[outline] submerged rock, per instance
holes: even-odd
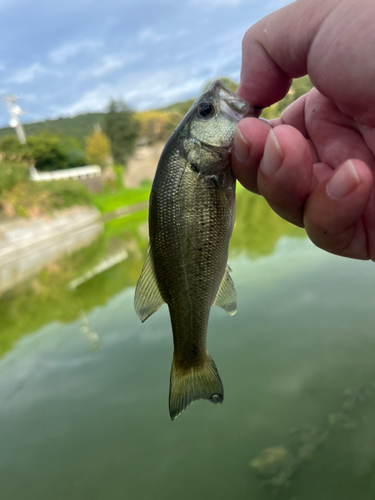
[[[329,426],[333,428],[333,427],[343,429],[353,429],[357,427],[357,425],[354,421],[350,419],[348,415],[344,413],[333,413],[329,414],[328,419]]]
[[[323,444],[327,439],[329,434],[329,430],[320,426],[306,426],[293,430],[292,433],[295,444],[297,448],[296,454],[303,461],[312,459],[317,448]]]
[[[283,446],[276,446],[274,447],[269,447],[265,449],[255,458],[250,463],[250,465],[265,482],[273,486],[287,486],[291,477],[295,473],[300,461]]]
[[[292,452],[283,446],[267,447],[254,459],[249,464],[264,484],[272,487],[277,495],[279,489],[289,485],[292,477],[306,461],[313,459],[318,448],[327,441],[333,432],[342,430],[355,429],[357,424],[349,415],[353,413],[359,405],[371,399],[375,396],[375,383],[369,383],[357,389],[347,389],[344,394],[344,401],[341,408],[342,412],[332,413],[329,414],[325,424],[321,426],[313,426],[309,425],[298,428],[291,431],[292,439],[291,446]]]
[[[342,407],[343,412],[350,412],[356,409],[358,405],[370,399],[374,396],[375,390],[375,383],[368,383],[367,385],[359,388],[353,389],[347,389],[344,394],[344,401]]]

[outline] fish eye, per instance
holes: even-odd
[[[201,103],[198,107],[198,114],[203,118],[208,118],[211,116],[215,113],[215,109],[213,105],[209,103],[205,102],[203,103]]]

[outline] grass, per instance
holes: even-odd
[[[27,181],[29,177],[29,171],[27,165],[19,163],[0,163],[0,196],[5,193],[11,190],[19,183]]]
[[[127,215],[123,217],[106,222],[104,234],[109,239],[123,233],[126,229],[128,231],[132,231],[135,233],[137,228],[142,224],[147,222],[148,210],[146,209]]]
[[[105,192],[98,194],[92,196],[92,203],[99,209],[101,213],[106,213],[111,212],[121,207],[133,205],[148,200],[149,198],[151,188],[151,184],[143,184],[141,187],[133,189],[121,188],[114,192]]]
[[[19,164],[15,162],[5,163],[0,162],[0,211],[7,217],[19,216],[26,217],[33,217],[49,213],[56,209],[60,209],[76,205],[95,205],[102,214],[111,212],[119,208],[134,205],[148,200],[151,188],[151,183],[145,182],[137,189],[127,189],[122,186],[122,179],[123,167],[115,166],[116,180],[112,185],[106,185],[103,192],[97,194],[89,193],[87,189],[82,183],[72,180],[64,180],[45,182],[29,181],[29,171],[27,165]]]
[[[40,183],[32,181],[24,181],[18,182],[9,190],[0,194],[0,205],[4,214],[11,217],[15,216],[30,217],[37,216],[52,212],[53,210],[65,208],[77,205],[92,205],[91,196],[84,185],[72,180],[60,180]]]

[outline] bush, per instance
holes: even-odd
[[[59,144],[62,150],[65,154],[67,159],[68,167],[69,168],[83,166],[87,164],[86,158],[86,154],[84,150],[79,142],[76,138],[68,136],[61,136]]]
[[[140,125],[140,136],[149,144],[161,141],[166,141],[170,136],[181,120],[183,115],[181,115],[175,111],[164,111],[152,110],[150,111],[138,112],[135,116]]]
[[[85,138],[86,150],[86,155],[88,164],[97,164],[103,167],[109,159],[111,151],[110,142],[106,135],[96,129],[91,135]]]
[[[17,163],[0,163],[0,195],[5,192],[11,190],[17,183],[26,181],[29,177],[29,172],[28,168],[25,164]]]
[[[11,190],[4,192],[0,197],[0,203],[2,210],[6,215],[11,217],[16,215],[26,217],[39,215],[51,212],[52,210],[66,208],[75,205],[87,205],[91,204],[91,196],[84,185],[77,181],[71,180],[58,180],[60,181],[40,182],[26,181],[15,184]]]
[[[8,162],[12,162],[14,161],[19,162],[25,159],[25,153],[26,151],[25,146],[20,143],[18,139],[15,135],[7,135],[0,139],[0,155],[1,161]]]
[[[6,136],[0,140],[0,158],[4,161],[24,161],[33,162],[37,169],[43,171],[47,171],[79,166],[86,164],[85,157],[85,152],[78,141],[74,137],[54,135],[46,132],[36,136],[29,136],[25,145],[20,144],[18,140],[15,136]]]
[[[52,208],[69,207],[75,205],[80,205],[91,204],[92,198],[85,185],[78,181],[68,179],[64,180],[45,182],[44,185],[45,189],[49,192],[52,198]]]
[[[32,136],[28,138],[26,148],[28,149],[30,158],[34,161],[35,169],[43,171],[48,171],[68,168],[68,159],[67,154],[61,146],[59,137],[48,133],[44,133],[39,136]]]

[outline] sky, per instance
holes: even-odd
[[[19,103],[26,113],[20,120],[25,123],[63,116],[71,116],[92,111],[104,111],[110,99],[122,99],[135,110],[154,109],[199,95],[206,81],[222,76],[228,76],[239,82],[241,59],[241,41],[246,30],[259,19],[291,2],[287,0],[56,0],[0,0],[0,98],[13,93],[20,97]],[[0,127],[8,126],[9,118],[5,103],[0,101]]]

